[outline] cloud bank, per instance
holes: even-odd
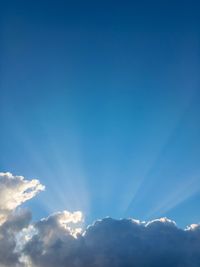
[[[65,211],[56,213],[35,223],[31,223],[31,216],[30,212],[22,210],[17,212],[15,208],[45,188],[38,182],[29,182],[23,178],[18,178],[9,174],[1,174],[0,179],[0,192],[4,192],[5,202],[1,194],[1,206],[0,213],[2,212],[4,220],[0,226],[0,267],[89,267],[177,267],[200,267],[200,225],[194,224],[184,229],[178,228],[175,222],[166,218],[159,219],[147,222],[142,222],[131,219],[116,220],[111,218],[105,218],[101,220],[97,220],[94,224],[89,226],[83,232],[81,225],[83,221],[83,217],[80,211],[72,213]],[[13,203],[9,196],[5,194],[6,190],[14,192],[13,197],[16,197],[16,205],[9,203]],[[31,188],[27,196],[23,188],[24,183]],[[14,181],[10,182],[9,177],[13,177]],[[34,187],[30,186],[34,183]]]

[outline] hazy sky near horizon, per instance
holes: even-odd
[[[38,178],[47,189],[27,204],[33,211],[34,217],[39,218],[52,212],[65,209],[71,211],[81,210],[85,215],[88,222],[101,217],[110,216],[115,218],[132,217],[143,220],[148,220],[162,216],[170,217],[183,226],[200,221],[199,207],[200,199],[200,77],[200,21],[198,1],[41,1],[8,1],[1,3],[0,14],[0,65],[0,126],[0,171],[7,171],[30,178]]]

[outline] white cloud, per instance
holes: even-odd
[[[28,181],[30,180],[25,180],[23,176],[15,176],[8,172],[6,173],[0,173],[0,224],[1,224],[6,221],[7,218],[10,213],[23,203],[37,195],[40,191],[44,190],[45,187],[37,180],[35,179]]]
[[[83,216],[80,211],[74,212],[65,211],[52,214],[48,217],[31,224],[31,216],[30,212],[22,210],[15,210],[18,206],[34,196],[44,188],[38,180],[27,181],[21,176],[14,176],[9,173],[0,173],[0,216],[1,220],[0,231],[0,267],[64,267],[68,266],[73,267],[154,267],[160,266],[165,267],[200,267],[200,224],[193,224],[184,230],[177,227],[175,222],[166,218],[162,218],[146,222],[142,222],[132,219],[127,219],[115,220],[111,218],[106,218],[98,220],[91,225],[83,232],[81,228],[83,221]]]

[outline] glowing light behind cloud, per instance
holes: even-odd
[[[15,130],[13,134],[19,145],[23,148],[25,147],[27,155],[27,160],[31,161],[31,170],[28,170],[28,173],[42,177],[43,181],[48,185],[48,189],[44,194],[40,196],[40,205],[48,214],[62,209],[75,210],[82,210],[86,213],[89,213],[89,190],[87,186],[87,175],[83,167],[81,158],[80,143],[77,137],[67,133],[65,137],[66,139],[65,149],[63,149],[62,142],[62,138],[54,137],[54,130],[41,119],[39,120],[38,125],[41,136],[45,137],[44,147],[43,148],[38,144],[34,144],[34,140],[31,138],[30,133],[17,113],[13,108],[12,103],[8,106],[4,106],[5,112],[10,122],[7,126],[8,128],[12,126]],[[55,203],[55,197],[57,200]],[[26,168],[25,164],[24,168]]]
[[[38,180],[34,179],[30,181],[26,180],[25,180],[23,176],[14,176],[10,173],[9,172],[5,173],[0,173],[0,224],[4,223],[11,212],[23,203],[37,195],[39,192],[44,190],[45,188]]]

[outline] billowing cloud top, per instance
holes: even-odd
[[[184,230],[177,227],[176,223],[166,218],[162,218],[147,222],[141,222],[136,220],[130,219],[115,220],[111,218],[106,218],[97,221],[92,225],[88,226],[84,232],[80,227],[83,219],[81,211],[71,213],[66,211],[55,213],[35,223],[31,223],[31,214],[26,211],[15,211],[15,208],[25,201],[29,199],[39,191],[44,189],[38,181],[32,183],[35,185],[31,195],[22,197],[24,191],[19,184],[25,182],[26,184],[30,183],[22,178],[13,177],[11,174],[4,174],[0,184],[0,192],[4,192],[5,188],[11,188],[18,201],[16,205],[6,203],[13,203],[7,196],[5,205],[2,204],[4,200],[1,195],[1,210],[3,211],[4,221],[0,227],[0,267],[104,267],[196,267],[200,267],[200,225],[196,224],[189,226]],[[10,186],[8,181],[9,177],[17,181]],[[16,193],[19,188],[19,195]]]
[[[26,180],[25,180],[23,176],[14,176],[10,173],[9,172],[5,173],[0,173],[0,224],[2,224],[10,213],[12,211],[26,201],[32,198],[38,193],[43,190],[44,190],[44,186],[40,184],[40,182],[39,181],[35,179],[30,181]]]

